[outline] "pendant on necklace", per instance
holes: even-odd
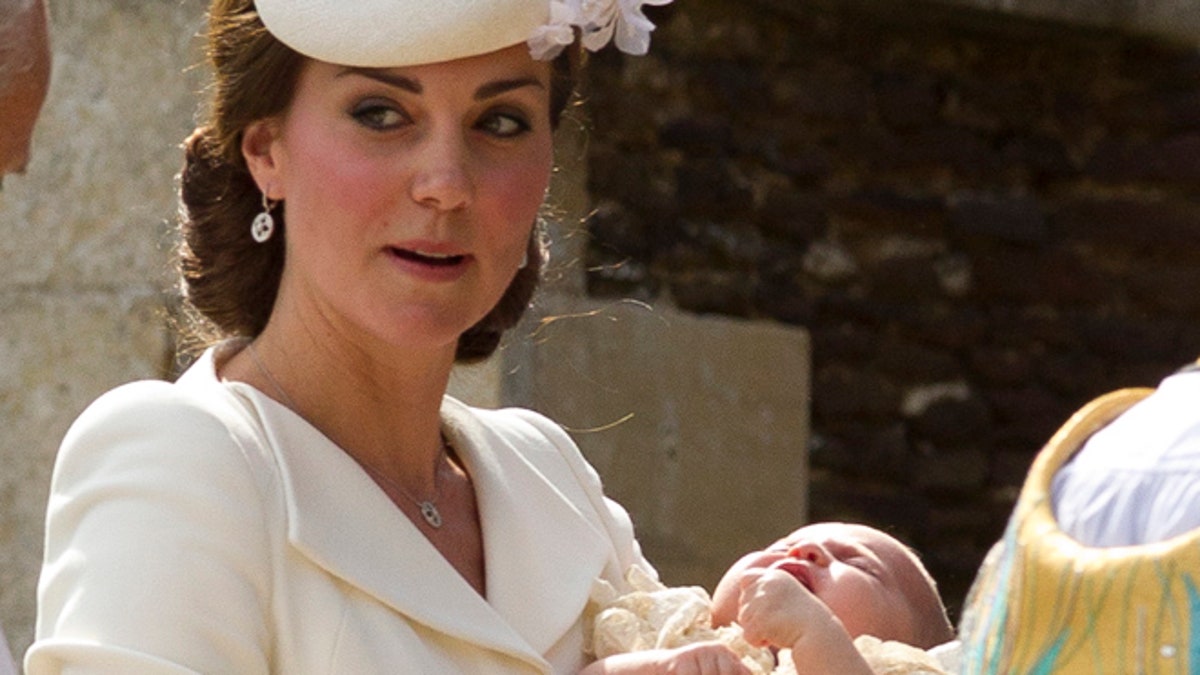
[[[433,528],[440,528],[443,522],[442,518],[435,504],[430,501],[422,501],[418,503],[421,514],[425,521]]]

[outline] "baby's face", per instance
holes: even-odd
[[[913,642],[916,618],[909,591],[913,583],[926,584],[915,557],[899,542],[882,532],[866,526],[838,523],[820,523],[798,529],[765,549],[745,555],[730,568],[715,589],[713,618],[716,625],[724,625],[736,620],[739,598],[738,578],[748,569],[771,568],[787,572],[828,607],[841,621],[852,638],[866,633],[879,638]]]

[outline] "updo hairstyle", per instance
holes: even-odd
[[[231,337],[255,338],[267,324],[279,287],[285,256],[286,202],[275,206],[276,236],[261,244],[250,237],[250,223],[263,208],[263,199],[241,152],[243,132],[252,122],[285,114],[289,107],[305,58],[279,41],[262,25],[252,0],[213,0],[208,16],[207,57],[212,73],[208,119],[184,141],[185,163],[181,175],[180,243],[176,254],[182,294],[181,344],[185,350],[197,350]],[[455,361],[466,363],[483,360],[496,351],[503,333],[519,321],[535,292],[546,255],[540,227],[535,227],[529,244],[527,265],[518,271],[508,289],[491,312],[460,336]],[[551,120],[555,129],[573,95],[582,51],[569,49],[552,63]]]

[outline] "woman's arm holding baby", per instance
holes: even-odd
[[[840,675],[872,675],[873,671],[854,645],[852,639],[839,620],[826,605],[814,596],[792,576],[780,571],[755,569],[746,572],[741,581],[740,607],[737,620],[744,630],[745,637],[751,644],[790,648],[798,675],[836,673]]]

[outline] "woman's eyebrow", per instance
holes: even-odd
[[[381,69],[358,67],[345,67],[337,73],[336,77],[341,77],[349,75],[358,75],[416,94],[423,93],[423,87],[417,80]]]
[[[423,94],[423,87],[420,82],[412,78],[382,69],[359,67],[346,67],[338,72],[337,77],[341,77],[349,75],[359,75],[414,94]],[[532,76],[492,81],[480,86],[474,94],[474,99],[478,101],[494,97],[507,92],[527,87],[534,87],[540,89],[545,89],[545,85],[537,78]]]
[[[474,97],[478,101],[494,97],[507,92],[526,87],[534,87],[540,89],[546,88],[541,81],[535,77],[527,77],[502,80],[487,83],[479,87],[476,91]]]

